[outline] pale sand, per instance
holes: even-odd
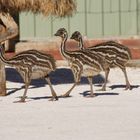
[[[124,78],[122,72],[118,69],[111,70],[109,77],[109,81],[107,85],[107,91],[103,92],[94,90],[100,89],[102,87],[97,86],[99,80],[100,82],[102,78],[99,76],[95,78],[96,84],[93,89],[98,96],[94,98],[85,98],[82,93],[86,94],[89,89],[89,86],[84,79],[81,85],[77,86],[72,92],[70,98],[59,98],[59,101],[52,102],[48,100],[51,94],[48,85],[45,85],[45,82],[40,80],[33,83],[28,91],[28,98],[26,103],[14,103],[12,102],[20,99],[16,97],[22,96],[24,89],[18,90],[12,93],[15,88],[20,88],[23,84],[17,74],[11,69],[7,67],[7,91],[10,95],[4,97],[0,97],[0,140],[140,140],[140,74],[140,69],[136,69],[128,68],[128,76],[131,83],[134,87],[133,90],[124,91]],[[56,75],[52,74],[53,86],[59,96],[71,87],[72,78],[68,77],[72,74],[68,71],[65,70],[56,72]],[[108,87],[112,86],[113,90]]]

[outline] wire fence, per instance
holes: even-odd
[[[94,34],[94,36],[120,36],[139,35],[140,33],[140,0],[97,0],[84,0],[85,7],[83,8],[85,9],[78,9],[78,13],[81,14],[85,14],[85,34],[90,35]],[[93,23],[93,30],[96,29],[94,33],[90,33],[92,28],[87,26],[91,24],[87,24],[90,22]],[[113,26],[114,22],[118,22],[116,23],[116,26]],[[96,19],[99,21],[100,22],[96,23]],[[100,26],[98,23],[101,22]],[[99,28],[101,29],[99,32]],[[97,17],[99,18],[97,19],[96,17]],[[113,20],[114,18],[115,20],[115,21]]]
[[[77,12],[73,17],[69,17],[64,19],[60,19],[53,17],[49,17],[46,19],[42,18],[40,15],[36,15],[24,13],[23,12],[20,16],[20,38],[46,38],[46,36],[53,36],[54,32],[59,28],[64,27],[68,30],[69,34],[70,34],[76,30],[79,30],[82,34],[87,36],[90,38],[111,37],[125,36],[125,37],[137,35],[138,37],[140,34],[140,0],[77,0]]]

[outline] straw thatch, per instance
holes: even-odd
[[[13,13],[17,12],[26,11],[30,11],[34,13],[41,13],[45,15],[46,16],[50,15],[62,17],[67,16],[71,16],[76,9],[76,1],[74,0],[0,0],[0,12],[15,12]]]

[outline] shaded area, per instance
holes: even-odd
[[[71,70],[70,69],[62,68],[61,69],[57,69],[56,71],[51,73],[50,76],[51,81],[53,85],[62,84],[70,84],[74,83],[73,75]],[[7,95],[10,95],[16,92],[17,91],[24,89],[24,88],[24,84],[22,79],[19,73],[13,68],[6,68],[6,80],[12,82],[18,83],[22,83],[23,85],[23,86],[22,86],[18,88],[11,88],[9,89],[7,86],[7,90],[9,90],[11,90],[7,92]],[[30,83],[29,89],[35,88],[42,87],[46,86],[48,84],[45,79],[35,79],[37,80],[32,80],[31,85]],[[98,75],[93,78],[93,84],[95,84],[100,87],[104,81],[104,77],[103,79],[102,75]],[[96,96],[109,95],[118,95],[118,93],[114,93],[104,92],[102,93],[96,93]],[[126,85],[113,85],[108,87],[112,89],[120,88],[125,89]],[[89,84],[87,78],[83,77],[82,76],[80,84]],[[85,96],[89,95],[89,91],[86,91],[82,93],[79,93],[83,95],[84,96]],[[140,85],[132,85],[131,88],[139,88],[140,86]],[[39,99],[45,98],[49,98],[47,97],[36,97],[38,98],[34,98],[34,100],[38,99],[41,98]]]
[[[108,92],[104,92],[102,93],[95,93],[96,96],[106,96],[119,95],[119,93]],[[85,97],[89,95],[90,95],[90,91],[84,91],[83,93],[79,93]]]
[[[51,73],[50,76],[51,81],[53,85],[62,84],[67,84],[74,83],[73,75],[70,69],[62,68],[61,69],[57,69],[56,71]],[[24,83],[21,76],[20,75],[14,68],[6,68],[6,80],[11,82],[20,83],[24,84]],[[30,85],[28,89],[36,88],[41,87],[43,87],[47,85],[48,84],[45,79],[34,79],[36,80],[32,80]],[[7,95],[10,95],[20,90],[25,89],[25,86],[24,85],[18,88],[7,88],[7,90],[11,90],[7,92]],[[103,83],[104,81],[103,77],[100,75],[98,75],[93,78],[93,83],[96,84],[98,83],[99,84]],[[88,82],[87,78],[83,77],[82,76],[80,84],[88,84]],[[44,98],[49,98],[47,97],[38,97],[35,99]]]
[[[16,92],[16,91],[23,90],[21,89],[25,88],[25,86],[21,86],[20,88],[7,88],[7,90],[12,90],[6,93],[8,94],[5,95],[10,95]]]
[[[28,99],[37,100],[47,99],[51,99],[53,97],[51,96],[43,96],[39,97],[28,97]],[[59,98],[57,99],[63,98],[65,98],[61,96],[56,96]],[[69,97],[65,97],[66,98],[71,98],[73,96],[67,96]]]
[[[74,80],[73,75],[70,69],[62,68],[60,69],[58,69],[54,72],[50,73],[50,78],[53,85],[61,84],[65,84],[74,83]],[[6,80],[12,82],[23,83],[23,81],[19,73],[13,68],[6,68]],[[45,79],[34,79],[36,80],[32,80],[31,85],[38,87],[42,87],[46,85],[47,83]],[[93,84],[99,84],[104,82],[104,77],[103,79],[102,75],[98,75],[94,77],[93,80]],[[82,76],[80,84],[88,84],[88,82],[87,78],[83,77]]]
[[[127,85],[113,85],[108,87],[112,89],[112,90],[118,88],[124,88],[125,90],[126,86]],[[140,86],[140,85],[131,85],[131,90],[134,88],[139,88]]]
[[[30,102],[38,100],[43,100],[43,99],[48,101],[53,102],[59,101],[59,98],[64,98],[60,96],[58,96],[58,100],[52,101],[51,98],[52,100],[52,96],[42,96],[40,97],[29,97],[25,98],[29,100],[25,100],[25,102],[14,101],[13,103],[23,103]],[[73,96],[68,96],[70,97],[65,97],[68,98]],[[22,97],[18,97],[16,98],[20,98]],[[2,101],[1,99],[0,101]]]
[[[48,98],[48,100],[52,98],[52,96],[42,96],[38,97],[28,97],[26,98],[30,100],[26,101],[27,102],[33,101],[36,100],[47,100]],[[109,92],[105,92],[103,93],[95,93],[96,96],[95,97],[102,96],[114,96],[119,95],[119,93]],[[78,93],[84,97],[88,97],[86,96],[90,95],[90,91],[85,91],[82,93]],[[57,99],[63,98],[67,98],[65,99],[70,98],[73,97],[71,95],[67,97],[62,97],[61,95],[57,97],[59,98]],[[22,97],[18,97],[16,98],[20,98]],[[92,97],[91,96],[91,98],[92,98]],[[93,98],[94,98],[94,97],[93,97]]]

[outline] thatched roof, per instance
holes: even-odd
[[[15,13],[16,12],[27,11],[35,13],[41,13],[45,15],[46,16],[50,15],[62,17],[67,16],[71,16],[76,9],[76,1],[74,0],[0,0],[0,12],[11,12]]]

